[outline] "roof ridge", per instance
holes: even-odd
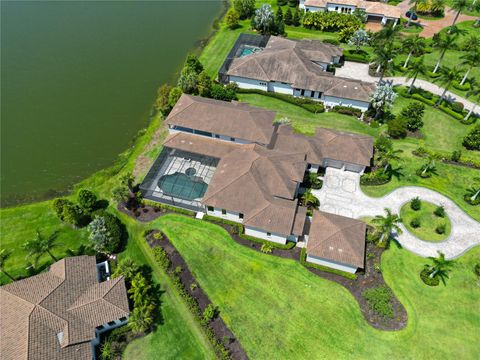
[[[69,311],[83,307],[102,299],[108,294],[119,281],[122,277],[122,276],[118,277],[108,281],[105,283],[109,283],[110,287],[99,297],[81,304],[75,306],[71,306],[66,310]],[[80,297],[85,295],[87,291],[95,287],[99,287],[97,286],[103,283],[96,283],[94,284],[93,284],[87,289],[82,293]]]
[[[327,241],[337,234],[342,232],[346,229],[350,229],[352,227],[360,225],[357,223],[354,224],[352,224],[345,227],[340,228],[332,234],[322,242],[319,242],[316,246],[312,247],[312,250],[316,249],[322,245]],[[344,217],[339,215],[327,213],[329,215],[333,215],[339,217]],[[332,221],[327,217],[329,216],[322,215],[326,218],[327,218],[330,223],[332,223]],[[357,219],[349,218],[351,220],[355,220]],[[347,243],[350,244],[350,242]]]

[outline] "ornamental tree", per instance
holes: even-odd
[[[360,52],[362,44],[363,45],[369,44],[368,43],[370,39],[366,31],[362,29],[360,29],[354,32],[354,33],[348,42],[349,45],[354,45],[356,48],[356,52]]]
[[[255,0],[234,0],[233,2],[233,6],[235,10],[240,18],[241,19],[245,19],[249,18],[253,15],[255,8]]]
[[[262,34],[270,34],[275,27],[275,18],[274,13],[270,5],[264,3],[260,8],[256,10],[253,18],[252,19],[252,27],[257,30]]]
[[[392,107],[397,95],[394,91],[392,86],[388,84],[382,84],[377,86],[375,90],[370,96],[371,106],[376,110],[375,116],[375,120],[386,110]]]

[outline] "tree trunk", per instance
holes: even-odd
[[[436,269],[430,273],[429,277],[432,278],[436,275],[438,271]]]
[[[471,115],[473,112],[476,106],[476,104],[474,104],[474,106],[470,110],[464,119],[464,120],[468,120]]]
[[[472,67],[470,67],[465,74],[460,84],[461,85],[463,85],[467,79],[468,76]]]
[[[51,257],[54,261],[57,261],[57,258],[52,254],[50,250],[47,250],[47,252]]]
[[[437,105],[437,106],[441,104],[442,100],[443,101],[448,88],[449,87],[445,87],[445,88],[441,96],[436,105]]]
[[[403,67],[406,68],[411,57],[412,53],[412,50],[408,55]]]
[[[416,74],[412,80],[408,93],[411,94],[412,91],[414,86],[415,81],[416,81],[417,76]]]
[[[384,172],[386,172],[388,168],[388,167],[391,165],[387,162],[384,168]]]
[[[378,83],[380,84],[382,82],[384,75],[384,71],[382,71],[380,75],[380,77]]]
[[[380,66],[379,64],[376,70],[376,73],[379,73],[381,68],[381,64]]]
[[[443,58],[446,51],[446,50],[447,49],[443,50],[435,67],[433,73],[437,73],[436,72],[438,69]]]
[[[476,199],[480,193],[480,189],[478,190],[477,191],[471,198],[471,201],[475,201]]]
[[[451,26],[454,26],[456,22],[457,21],[460,14],[460,11],[458,11],[455,17]],[[449,33],[451,32],[451,28],[448,32]]]

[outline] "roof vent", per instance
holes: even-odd
[[[343,249],[338,249],[338,252],[342,253],[343,251]]]
[[[333,250],[335,249],[331,246],[329,246],[329,250]]]
[[[347,88],[347,85],[342,86],[345,88]]]

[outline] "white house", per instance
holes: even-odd
[[[351,14],[357,9],[365,11],[367,15],[367,21],[372,22],[379,22],[384,25],[391,21],[396,25],[401,17],[401,11],[398,7],[375,1],[353,0],[300,0],[299,8],[303,9],[308,12],[324,11]]]
[[[223,78],[225,82],[235,83],[241,88],[275,92],[300,97],[304,97],[323,102],[328,107],[339,105],[352,107],[365,111],[369,108],[369,97],[375,88],[374,84],[346,78],[338,77],[327,71],[328,65],[334,65],[339,63],[343,53],[340,47],[314,40],[293,40],[272,36],[264,49],[244,56],[233,58]]]

